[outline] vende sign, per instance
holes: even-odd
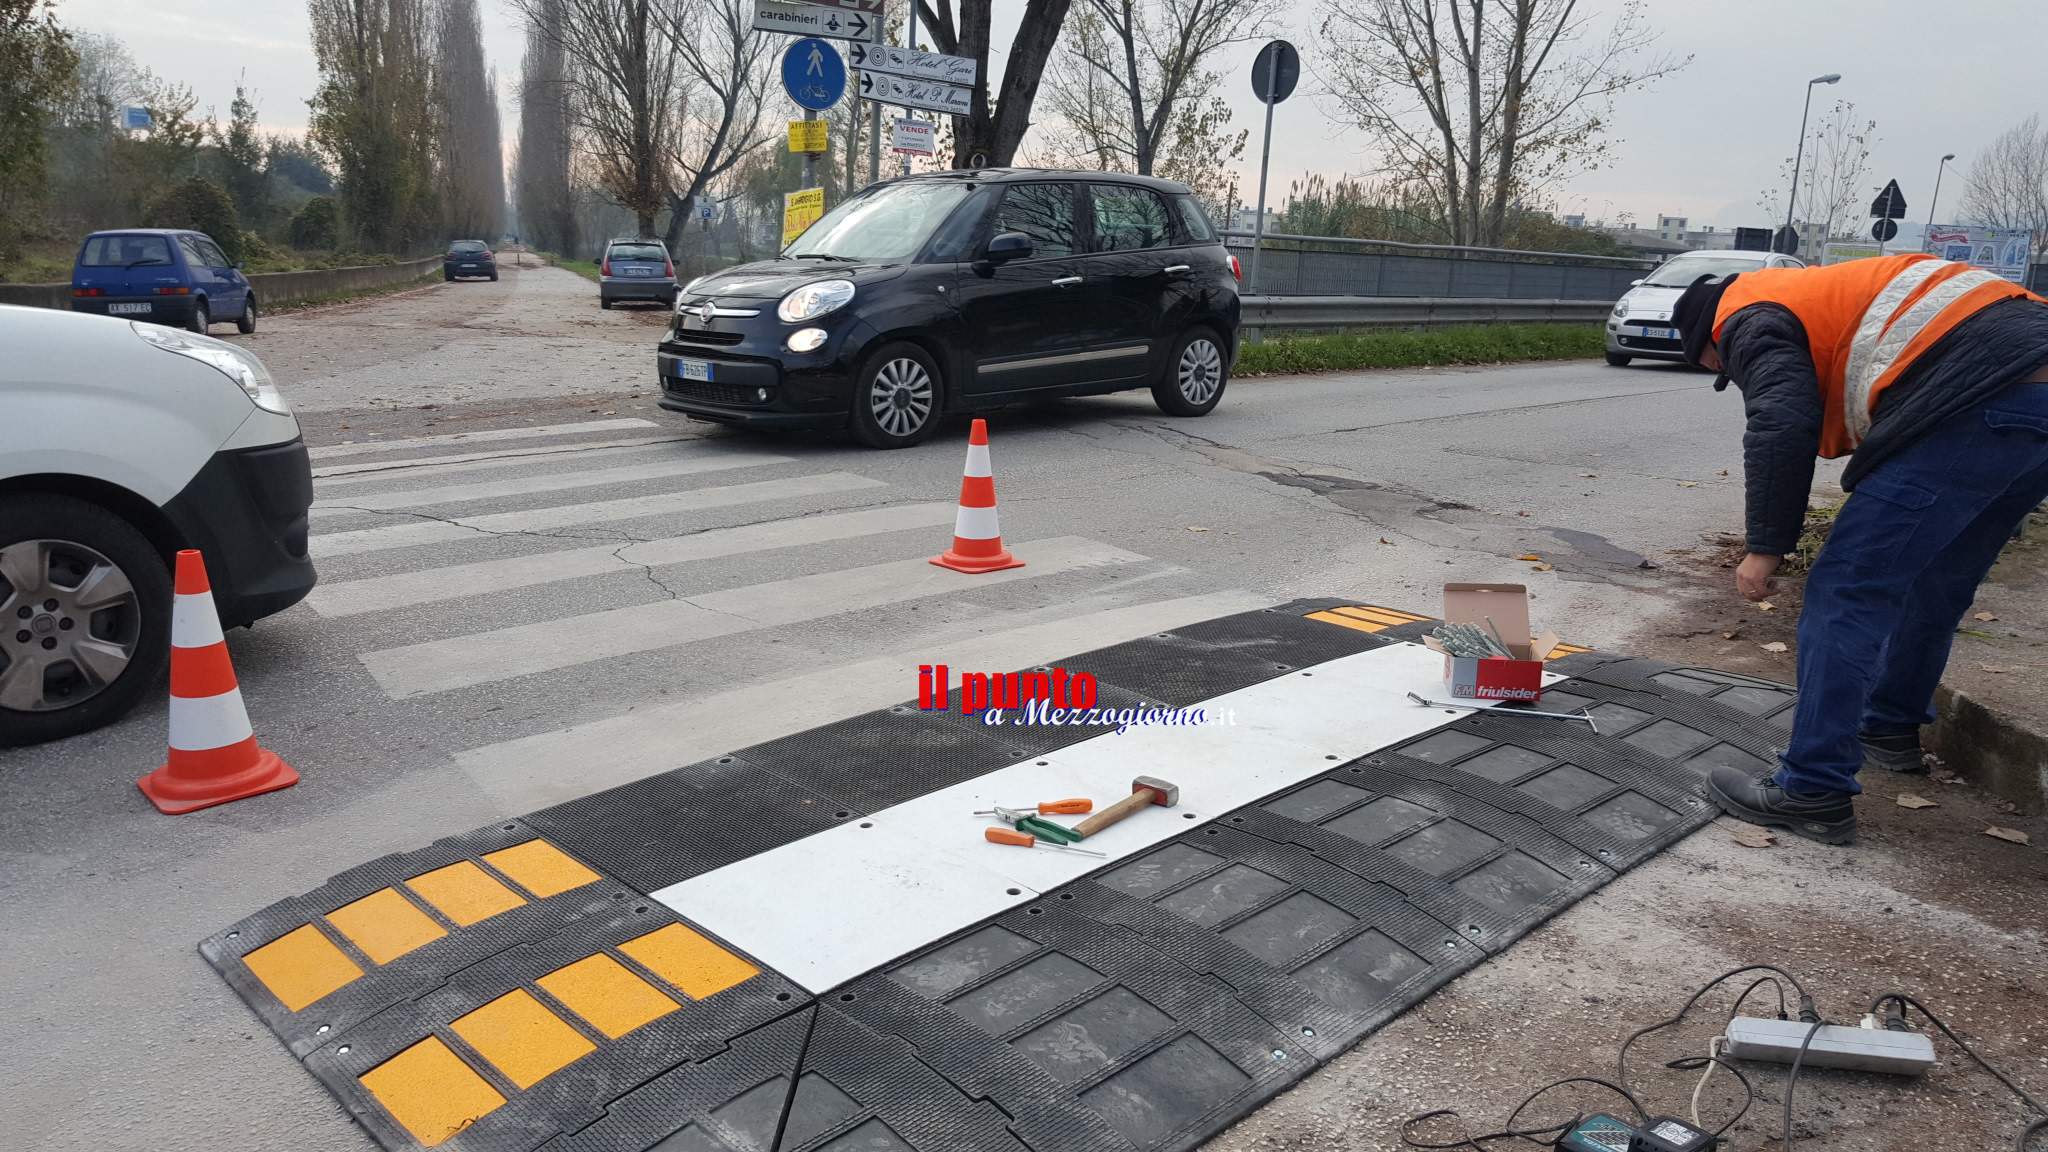
[[[890,143],[892,152],[905,155],[933,156],[935,152],[935,123],[907,118],[899,118],[892,122]]]

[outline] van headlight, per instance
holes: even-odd
[[[256,356],[234,345],[197,334],[153,324],[131,321],[131,329],[145,341],[163,350],[183,356],[214,368],[238,384],[259,408],[282,415],[290,414],[290,405],[276,387],[271,375]]]
[[[1628,305],[1626,297],[1616,303],[1612,311],[1612,315],[1617,318],[1622,318],[1626,316],[1628,311]]]
[[[778,305],[777,314],[782,321],[792,323],[807,321],[829,314],[850,302],[855,294],[855,285],[849,280],[820,281],[804,285],[788,293]]]

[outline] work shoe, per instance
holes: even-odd
[[[1827,844],[1841,845],[1853,842],[1857,827],[1851,794],[1839,792],[1807,793],[1788,791],[1776,782],[1776,768],[1752,775],[1744,770],[1726,766],[1713,768],[1708,781],[1709,794],[1724,812],[1745,822],[1780,829]]]
[[[1883,735],[1860,734],[1859,739],[1863,752],[1863,767],[1904,774],[1924,774],[1927,769],[1917,732],[1910,732],[1898,735]]]

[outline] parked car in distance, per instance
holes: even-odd
[[[0,400],[23,417],[0,424],[0,745],[28,744],[83,732],[118,718],[159,683],[169,650],[173,559],[178,549],[197,548],[204,558],[222,625],[243,626],[298,602],[316,582],[307,546],[312,484],[309,457],[291,410],[258,357],[236,345],[159,325],[35,308],[0,306]]]
[[[672,306],[676,298],[677,290],[673,263],[663,242],[658,239],[617,238],[609,242],[600,260],[600,306],[605,310],[622,301],[650,301]]]
[[[203,334],[217,320],[233,320],[241,334],[254,333],[257,320],[257,296],[247,278],[208,235],[194,231],[170,229],[127,229],[96,232],[86,237],[76,258],[72,278],[72,310],[184,327]]]
[[[1610,366],[1624,367],[1636,358],[1677,362],[1685,361],[1678,331],[1672,321],[1672,308],[1683,290],[1702,275],[1724,276],[1765,268],[1798,268],[1806,265],[1795,257],[1770,252],[1735,250],[1697,250],[1675,255],[1637,282],[1619,299],[1607,321],[1605,359]]]
[[[1094,394],[1149,387],[1160,409],[1177,416],[1203,416],[1220,402],[1238,343],[1238,265],[1186,186],[1150,177],[1028,169],[986,169],[923,174],[872,185],[827,213],[776,257],[698,278],[685,287],[658,356],[662,407],[706,420],[765,426],[848,425],[860,441],[877,448],[905,447],[930,436],[943,414],[1036,398]]]
[[[498,278],[494,254],[483,240],[457,240],[452,242],[444,256],[444,281],[452,281],[460,277],[485,277],[495,282]]]

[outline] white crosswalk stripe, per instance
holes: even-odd
[[[411,546],[474,539],[481,535],[542,532],[776,500],[844,493],[882,487],[884,483],[842,471],[609,500],[438,520],[415,520],[392,525],[319,534],[310,539],[314,557],[320,559]]]
[[[617,418],[550,425],[481,430],[383,440],[373,439],[340,444],[316,446],[308,450],[312,459],[318,460],[455,445],[543,438],[565,435],[620,431],[658,427],[655,422],[640,418]]]
[[[655,463],[585,471],[546,474],[503,480],[474,482],[315,500],[313,506],[314,520],[337,511],[381,511],[449,503],[521,496],[580,488],[616,486],[722,470],[792,462],[788,456],[736,451],[691,455]]]
[[[322,490],[391,478],[395,474],[410,478],[441,475],[515,466],[537,457],[543,458],[570,455],[613,456],[631,450],[667,444],[688,442],[691,438],[671,435],[658,435],[560,445],[543,445],[455,454],[419,459],[358,462],[313,468],[316,487]]]

